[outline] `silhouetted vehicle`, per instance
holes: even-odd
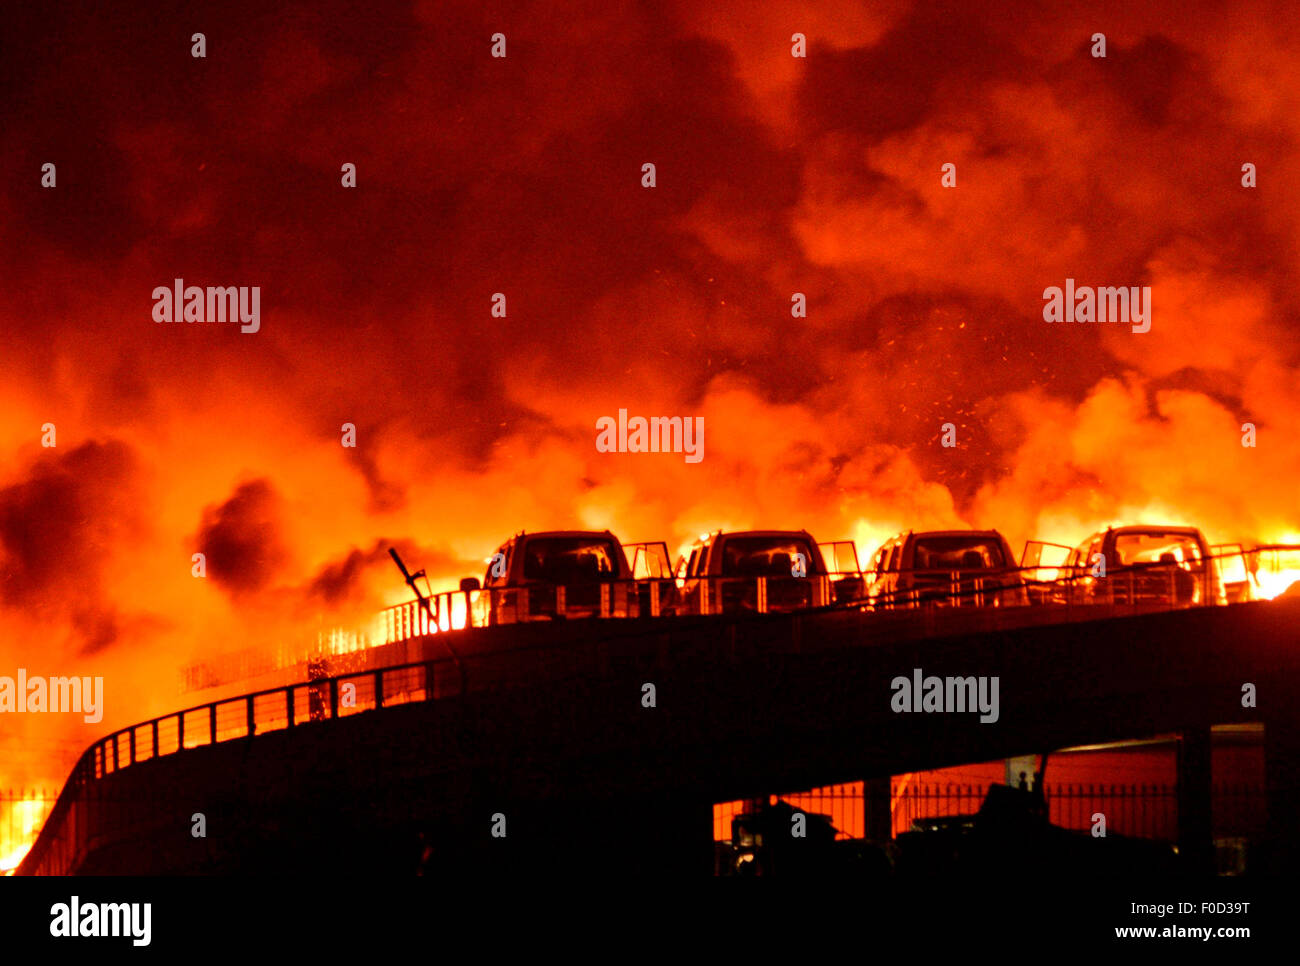
[[[1111,528],[1092,534],[1071,552],[1060,575],[1068,579],[1053,590],[1053,600],[1057,602],[1181,606],[1227,603],[1227,595],[1220,570],[1202,533],[1193,527],[1139,525]]]
[[[913,607],[925,604],[941,606],[1021,606],[1029,603],[1024,581],[1008,543],[998,531],[959,530],[955,531],[903,532],[885,541],[868,563],[868,594],[875,608]]]
[[[679,613],[712,614],[743,611],[786,612],[862,598],[863,584],[856,567],[856,553],[851,556],[853,571],[832,573],[828,569],[820,546],[807,531],[771,531],[716,532],[703,535],[692,546],[689,556],[678,559],[675,611]],[[845,544],[851,550],[851,542],[834,543],[837,559],[846,559]]]
[[[733,817],[729,874],[747,876],[806,875],[830,871],[834,858],[834,845],[837,833],[829,815],[808,812],[795,808],[783,800],[778,800],[774,805],[762,804],[756,811],[739,814]]]
[[[931,878],[959,873],[984,877],[1012,875],[1030,877],[1090,874],[1172,874],[1181,869],[1179,856],[1170,844],[1114,834],[1094,838],[1090,832],[1066,829],[1049,823],[1045,801],[1034,793],[994,783],[977,814],[914,821],[913,829],[898,836],[897,874],[905,878]]]
[[[502,544],[489,560],[476,606],[487,609],[486,624],[499,624],[543,619],[633,616],[637,611],[637,588],[622,545],[612,532],[607,531],[553,531],[533,533],[521,532]],[[460,590],[471,592],[480,589],[478,578],[463,578]]]

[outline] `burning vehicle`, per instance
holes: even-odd
[[[502,544],[490,558],[482,584],[475,576],[461,579],[460,589],[470,595],[477,591],[475,606],[484,624],[497,624],[569,618],[635,616],[639,613],[638,589],[622,543],[611,531],[568,531],[520,532]]]
[[[677,569],[677,590],[673,607],[676,613],[710,614],[744,611],[767,612],[786,612],[861,599],[864,587],[852,542],[842,541],[827,545],[838,568],[830,572],[820,546],[808,531],[763,530],[726,532],[718,531],[702,535],[693,545],[688,556],[679,557]]]
[[[887,609],[925,605],[950,606],[1020,606],[1029,604],[1025,583],[1007,540],[996,530],[955,530],[951,531],[902,532],[885,541],[872,557],[868,565],[868,595],[874,607]]]
[[[1203,534],[1198,528],[1181,526],[1140,525],[1111,528],[1092,534],[1071,551],[1060,574],[1064,579],[1052,592],[1052,601],[1091,604],[1142,604],[1166,606],[1226,605],[1228,597],[1220,566]]]

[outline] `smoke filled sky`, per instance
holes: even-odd
[[[55,781],[98,733],[178,707],[176,668],[199,658],[317,629],[407,597],[385,551],[392,544],[445,589],[520,528],[609,527],[626,540],[665,539],[671,548],[712,527],[806,527],[822,540],[855,537],[862,559],[896,529],[977,525],[1071,544],[1107,522],[1192,522],[1218,542],[1298,539],[1300,234],[1300,28],[1288,3],[993,3],[600,3],[16,5],[0,30],[0,315],[0,673],[107,675],[103,724],[7,719],[0,734],[0,785]],[[1121,325],[1045,323],[1043,291],[1070,278],[1089,286],[1151,286],[1154,318],[1145,335]],[[154,322],[153,290],[178,278],[194,286],[261,286],[261,327]],[[703,416],[704,456],[598,453],[595,422],[622,409],[641,416]],[[191,576],[193,553],[208,555],[208,577]],[[806,294],[807,318],[791,317],[793,293]],[[1241,446],[1243,422],[1256,424],[1258,446]],[[807,35],[807,57],[790,56],[794,33]],[[506,34],[507,57],[490,56],[495,32]],[[1242,164],[1256,165],[1259,186],[1243,187]],[[356,164],[356,188],[341,185],[342,164]],[[357,447],[341,446],[343,423],[356,425]],[[506,318],[490,314],[495,292],[507,296]],[[193,33],[205,33],[206,57],[191,56]],[[44,163],[56,165],[57,186],[41,187]],[[943,164],[956,165],[956,187],[941,186]],[[56,425],[57,446],[41,446],[44,423]],[[1095,32],[1106,34],[1106,57],[1091,56]],[[656,187],[641,186],[644,163],[656,165]],[[958,446],[940,445],[950,421]]]

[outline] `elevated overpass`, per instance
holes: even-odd
[[[1300,855],[1300,599],[1144,613],[1116,606],[940,609],[882,612],[832,608],[791,614],[558,622],[476,630],[459,666],[437,654],[440,634],[401,643],[408,661],[209,704],[129,728],[91,746],[77,765],[19,874],[410,871],[423,851],[430,868],[546,869],[553,863],[624,872],[709,872],[712,802],[1105,741],[1181,731],[1186,741],[1180,788],[1186,849],[1209,847],[1209,727],[1236,722],[1265,723],[1270,855],[1281,869]],[[892,681],[920,669],[924,675],[998,677],[1000,706],[996,723],[972,713],[898,713],[891,708]],[[1257,707],[1242,706],[1245,684],[1257,688]],[[201,812],[207,836],[190,834]],[[654,707],[645,707],[646,684],[654,685]]]

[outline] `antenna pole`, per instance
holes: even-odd
[[[431,626],[438,627],[438,621],[432,609],[429,598],[425,596],[416,584],[416,579],[424,574],[423,570],[414,575],[411,574],[394,547],[390,547],[388,551],[403,576],[405,582],[415,594],[420,604],[429,618]],[[463,694],[465,683],[465,671],[458,655],[450,643],[443,639],[443,643],[450,655],[460,675]]]

